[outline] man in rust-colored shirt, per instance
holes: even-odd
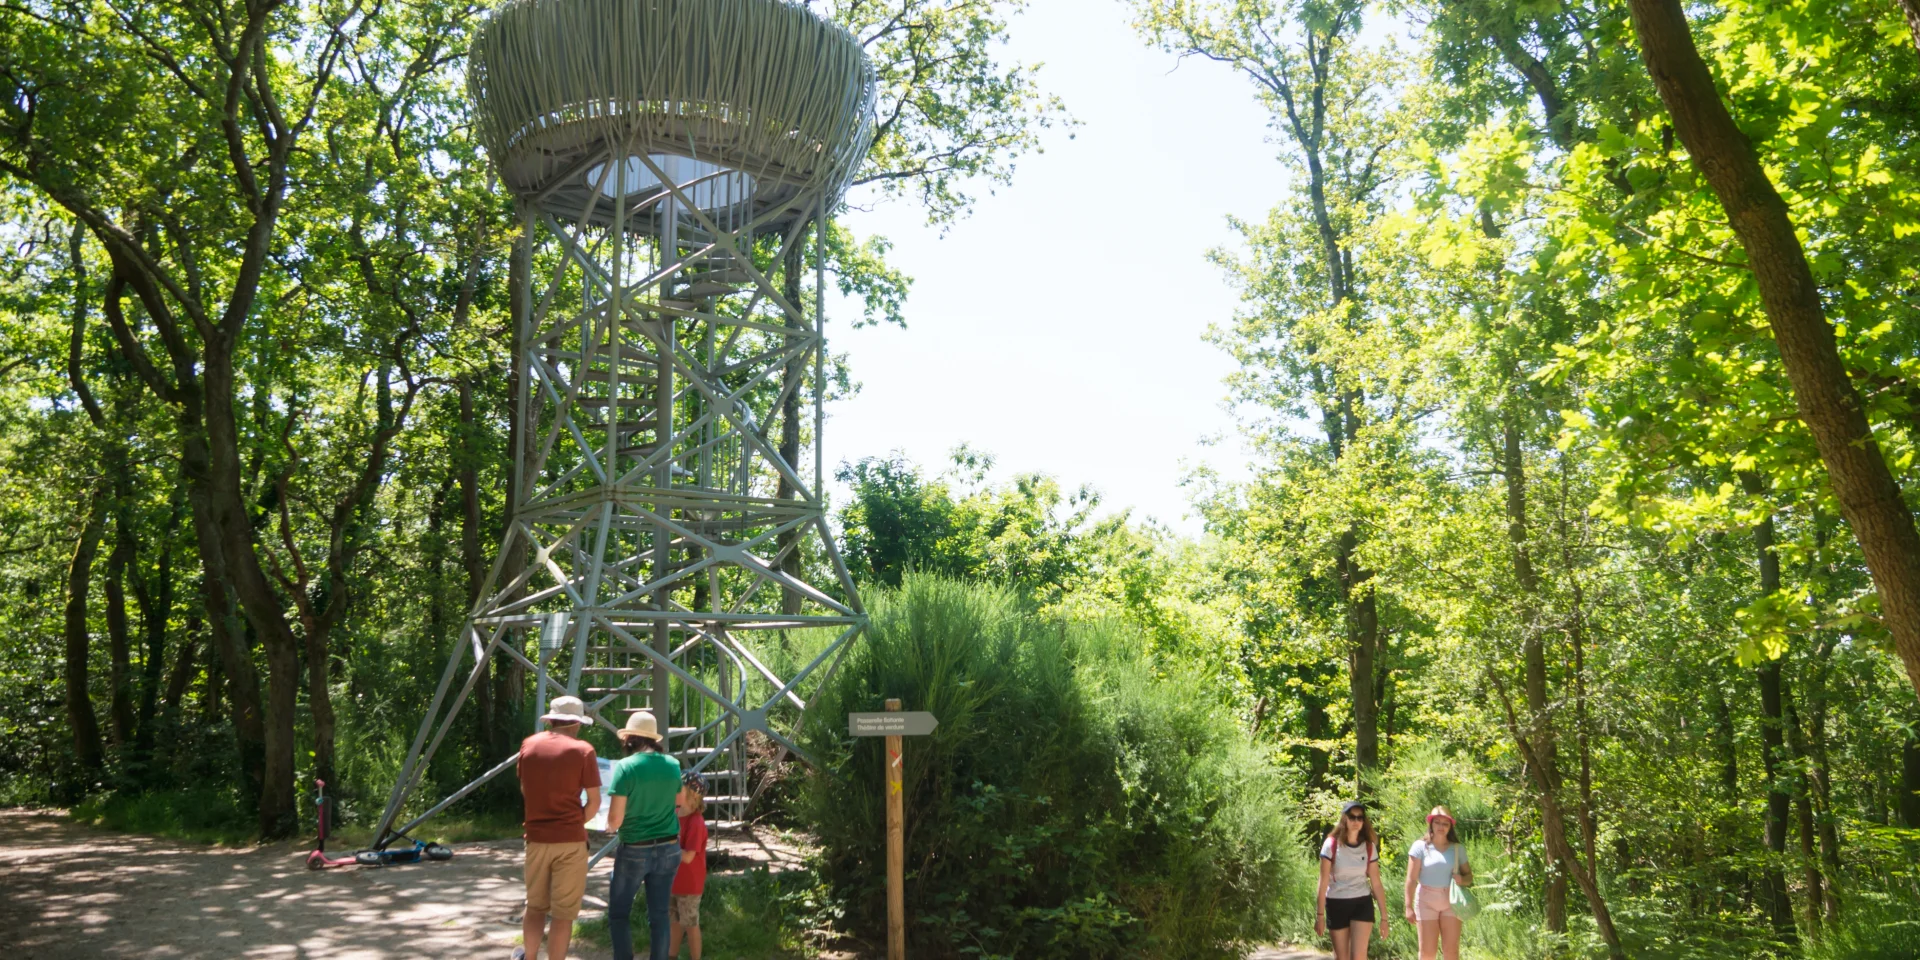
[[[601,799],[597,758],[592,746],[578,738],[581,724],[587,719],[584,703],[576,696],[555,697],[542,720],[549,728],[525,739],[519,752],[518,771],[524,802],[525,847],[524,874],[527,902],[523,923],[524,946],[515,950],[514,958],[538,958],[544,932],[550,960],[565,960],[573,921],[579,912],[586,882],[588,860],[586,822],[597,812]],[[579,799],[583,790],[588,794],[584,807]],[[551,932],[544,930],[549,915],[552,919]]]

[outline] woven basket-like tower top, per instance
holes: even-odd
[[[588,173],[628,156],[680,155],[743,172],[753,179],[752,198],[732,214],[774,221],[805,215],[804,207],[839,196],[873,139],[875,77],[858,43],[844,31],[783,0],[507,0],[480,29],[471,50],[468,82],[479,130],[509,189],[566,220],[578,220],[590,205],[589,222],[610,223],[614,204],[594,201]]]

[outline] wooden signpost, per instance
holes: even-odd
[[[853,736],[884,736],[886,758],[884,783],[886,812],[888,924],[888,960],[905,960],[904,855],[903,736],[929,735],[939,724],[930,712],[902,712],[900,699],[887,699],[885,713],[849,713],[849,733]]]

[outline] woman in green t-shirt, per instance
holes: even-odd
[[[668,753],[653,714],[644,711],[631,714],[619,736],[629,755],[613,766],[609,795],[608,831],[618,831],[619,844],[610,885],[608,915],[615,960],[632,960],[630,917],[639,889],[645,886],[651,960],[667,960],[669,941],[669,907],[671,887],[680,859],[675,801],[681,782],[680,762]]]

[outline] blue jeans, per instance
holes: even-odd
[[[650,941],[650,960],[669,960],[669,904],[672,884],[679,865],[681,850],[675,842],[665,842],[648,846],[630,846],[623,843],[617,849],[609,896],[609,927],[615,960],[633,960],[630,916],[638,894],[644,882]]]

